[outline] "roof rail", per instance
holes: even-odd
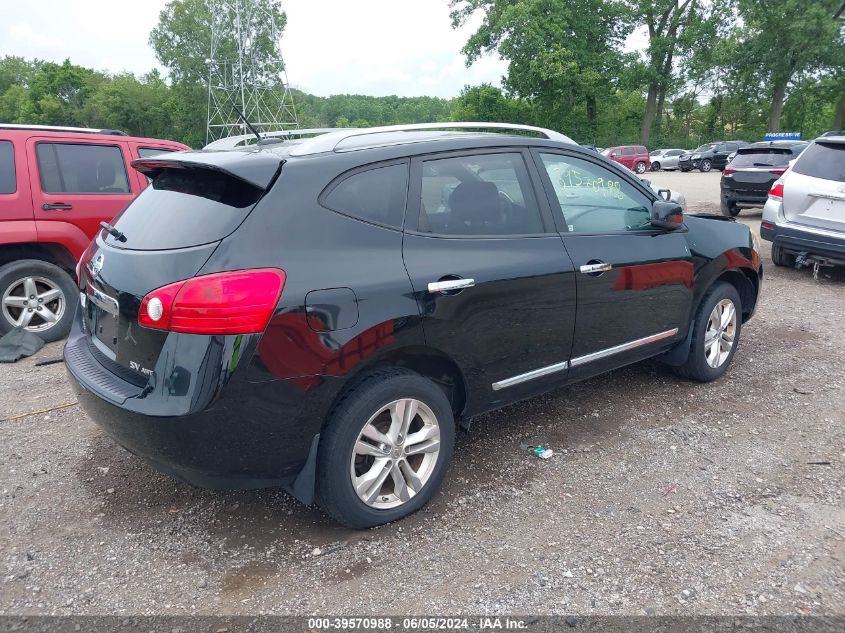
[[[434,122],[426,123],[387,126],[346,130],[335,130],[308,140],[291,150],[290,155],[301,156],[327,152],[345,151],[339,146],[346,140],[358,137],[386,133],[410,131],[437,130],[497,130],[528,131],[540,134],[548,139],[567,143],[575,144],[572,139],[560,133],[548,129],[528,125],[492,122]]]
[[[279,138],[281,141],[305,136],[325,134],[353,128],[314,128],[310,129],[293,129],[259,133],[263,139],[271,139]],[[208,144],[202,149],[207,150],[218,150],[233,149],[240,146],[250,145],[249,141],[255,141],[255,134],[242,134],[219,139]]]
[[[126,136],[127,134],[123,131],[111,129],[101,129],[66,126],[39,125],[25,124],[0,123],[0,129],[40,130],[49,131],[58,131],[97,134],[105,134]]]

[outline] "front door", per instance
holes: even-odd
[[[138,191],[137,184],[133,187],[126,169],[127,149],[124,143],[78,143],[48,139],[30,138],[27,144],[27,153],[36,160],[30,160],[32,191],[34,214],[40,238],[47,239],[53,232],[67,231],[67,225],[73,225],[91,239],[99,229],[100,221],[110,221],[129,204]]]
[[[408,216],[403,250],[405,264],[419,303],[427,345],[448,353],[459,365],[469,385],[467,410],[473,412],[520,398],[565,380],[575,324],[575,272],[556,232],[548,204],[534,195],[539,182],[527,152],[514,149],[457,153],[413,160]]]
[[[694,268],[684,233],[657,229],[649,224],[652,197],[634,181],[596,162],[562,152],[544,150],[535,152],[560,229],[561,237],[576,269],[578,302],[570,372],[572,378],[586,377],[641,359],[685,336],[689,321],[693,290]]]

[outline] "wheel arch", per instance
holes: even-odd
[[[720,282],[727,282],[734,286],[739,294],[742,305],[742,319],[743,323],[747,321],[754,312],[759,294],[760,280],[758,275],[755,271],[745,268],[736,268],[725,271],[715,278],[707,289]]]
[[[70,251],[63,245],[57,243],[26,242],[10,244],[0,244],[0,266],[20,260],[29,259],[41,260],[55,265],[63,269],[75,280],[75,273],[76,260]]]
[[[467,400],[467,386],[465,376],[456,362],[440,350],[422,345],[414,345],[392,349],[360,366],[348,378],[345,386],[336,397],[330,411],[347,391],[352,388],[364,377],[380,369],[392,367],[401,367],[415,372],[431,380],[441,388],[452,405],[453,412],[457,421],[463,411]]]

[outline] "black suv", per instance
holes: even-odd
[[[768,194],[775,181],[784,174],[789,165],[809,144],[801,141],[773,141],[755,143],[740,149],[730,163],[723,169],[720,183],[721,195],[721,212],[727,216],[737,216],[743,208],[764,206],[768,198]]]
[[[679,167],[681,171],[686,172],[696,168],[702,172],[708,172],[715,168],[720,170],[724,168],[728,162],[728,157],[739,149],[748,145],[746,141],[724,141],[704,144],[692,152],[683,154],[679,159]]]
[[[438,490],[451,458],[457,428],[479,414],[655,355],[695,381],[721,377],[736,351],[742,326],[754,311],[762,279],[759,254],[749,229],[722,216],[685,218],[679,206],[656,195],[630,171],[552,131],[530,128],[541,137],[441,130],[457,128],[513,129],[519,126],[448,123],[438,130],[426,125],[332,132],[309,139],[220,151],[183,152],[133,162],[153,182],[88,248],[80,265],[81,306],[64,353],[66,364],[81,406],[120,444],[167,473],[200,486],[235,488],[283,486],[305,504],[316,503],[339,521],[360,528],[392,521],[420,508]]]

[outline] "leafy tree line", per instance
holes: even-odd
[[[490,85],[468,86],[455,98],[337,95],[321,97],[294,90],[294,101],[301,127],[352,127],[446,120],[481,120],[529,123],[562,131],[578,141],[603,145],[642,142],[650,147],[669,146],[691,147],[707,141],[725,138],[759,139],[767,130],[798,130],[808,139],[824,131],[845,128],[845,44],[842,21],[833,17],[842,0],[521,0],[452,0],[452,20],[456,27],[479,15],[482,24],[470,37],[463,50],[469,64],[485,53],[498,55],[509,63],[500,89]],[[149,38],[160,62],[169,70],[167,80],[156,70],[139,77],[129,73],[112,75],[66,62],[59,64],[10,56],[0,59],[0,121],[116,128],[132,134],[180,140],[196,148],[204,144],[207,105],[205,51],[209,50],[211,17],[205,0],[170,0]],[[256,25],[257,58],[272,59],[274,46]],[[276,22],[284,26],[286,18],[278,0],[252,0],[276,15]],[[642,51],[625,51],[625,40],[636,30],[647,41]],[[233,42],[223,41],[222,50],[233,49]]]

